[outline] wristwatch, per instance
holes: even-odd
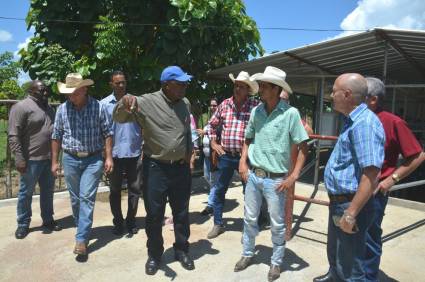
[[[393,178],[394,183],[398,183],[400,180],[400,176],[398,174],[394,173],[391,175],[392,180]]]
[[[342,216],[347,223],[354,225],[356,222],[356,218],[350,214],[349,213],[347,210],[344,210],[343,216]]]

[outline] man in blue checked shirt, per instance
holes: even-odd
[[[371,224],[374,216],[374,208],[372,194],[377,184],[377,180],[384,158],[384,151],[385,135],[383,127],[376,115],[363,103],[367,94],[367,82],[363,76],[353,73],[348,73],[340,76],[336,79],[331,96],[334,110],[342,113],[345,117],[345,123],[325,169],[325,183],[330,199],[328,227],[327,255],[330,268],[327,274],[314,278],[314,282],[335,281],[365,281],[365,275],[362,262],[365,256],[366,242],[366,231]]]
[[[62,161],[64,172],[65,181],[70,194],[72,210],[75,223],[77,227],[76,242],[74,250],[74,254],[87,256],[87,246],[93,221],[93,214],[97,188],[104,168],[105,174],[113,171],[112,148],[112,137],[113,133],[110,120],[105,108],[95,99],[87,95],[87,87],[93,84],[93,80],[83,78],[79,73],[71,73],[67,75],[65,83],[58,82],[59,92],[67,95],[68,100],[58,107],[52,135],[52,172],[56,177],[59,171],[58,156],[61,147],[63,151]],[[103,163],[102,152],[105,147],[105,160]]]
[[[125,172],[127,181],[128,199],[128,207],[125,222],[126,227],[129,234],[136,234],[138,231],[135,218],[137,213],[139,200],[141,192],[141,158],[142,135],[140,126],[136,122],[118,123],[113,122],[114,137],[113,138],[114,142],[112,152],[114,164],[114,171],[109,175],[110,187],[110,192],[109,199],[112,215],[113,213],[113,227],[112,232],[116,235],[122,235],[124,227],[124,220],[121,207],[121,190],[123,182],[123,173]],[[118,101],[126,94],[126,87],[127,83],[125,75],[122,71],[115,71],[111,74],[110,85],[114,92],[102,100],[101,103],[106,109],[109,117],[112,121],[112,116],[113,110]]]

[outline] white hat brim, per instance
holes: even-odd
[[[243,80],[235,78],[233,74],[231,73],[229,73],[229,78],[233,81],[231,82],[235,83],[235,81],[239,81],[244,83],[248,85],[250,88],[251,89],[250,94],[253,95],[257,93],[258,93],[258,91],[259,87],[257,82],[250,79],[245,79]]]
[[[293,93],[292,89],[291,88],[287,82],[274,76],[269,75],[262,73],[257,73],[251,76],[251,80],[262,81],[270,83],[277,85],[281,87],[287,92],[291,94]]]
[[[71,94],[77,89],[83,87],[90,86],[94,84],[93,80],[89,79],[83,79],[78,85],[74,87],[67,87],[65,83],[59,82],[57,84],[58,89],[61,94]]]

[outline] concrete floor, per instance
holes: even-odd
[[[216,239],[208,240],[206,236],[213,223],[211,218],[199,215],[205,204],[206,193],[200,180],[196,179],[190,205],[191,231],[190,244],[191,254],[195,261],[196,269],[192,271],[184,270],[173,258],[172,244],[175,236],[167,225],[163,229],[165,248],[161,268],[155,276],[145,276],[144,265],[147,257],[143,202],[140,201],[137,223],[141,228],[140,232],[131,238],[126,236],[118,237],[111,234],[111,217],[107,193],[99,193],[96,203],[93,228],[89,248],[89,256],[87,262],[77,262],[73,252],[75,229],[72,225],[69,200],[66,194],[55,196],[55,217],[64,228],[62,231],[49,234],[42,234],[38,198],[33,200],[33,215],[30,234],[24,240],[16,240],[13,235],[16,228],[16,204],[9,202],[0,202],[1,225],[0,234],[0,281],[138,281],[147,279],[154,281],[267,281],[271,250],[270,230],[262,231],[257,240],[257,254],[253,264],[244,271],[237,273],[233,273],[233,268],[241,253],[241,238],[243,206],[241,187],[235,186],[229,189],[224,215],[227,231]],[[381,268],[381,281],[425,281],[425,216],[423,204],[416,204],[414,209],[391,204],[387,208],[387,214],[384,221],[384,237],[389,238],[384,245],[384,252]],[[296,202],[294,208],[295,221],[299,219],[301,223],[295,237],[287,245],[280,281],[312,281],[313,277],[325,273],[328,269],[326,254],[327,206],[307,205],[303,202]],[[312,186],[297,184],[297,194],[307,196],[311,194]],[[320,190],[315,198],[327,200],[326,194]],[[402,202],[403,206],[413,206],[406,202]],[[300,219],[299,215],[305,211],[305,216]],[[122,203],[126,203],[125,196]],[[168,207],[166,214],[170,214]]]

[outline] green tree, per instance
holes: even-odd
[[[19,99],[24,96],[24,92],[18,83],[18,77],[22,69],[20,63],[15,61],[14,62],[13,53],[9,52],[5,52],[0,54],[0,99]],[[0,119],[7,119],[7,108],[4,106],[0,106]]]
[[[244,61],[251,56],[255,57],[262,54],[263,50],[259,42],[260,38],[255,22],[246,15],[244,4],[241,0],[147,0],[143,1],[121,0],[100,0],[96,1],[82,0],[32,0],[27,19],[28,28],[34,27],[35,31],[34,37],[29,44],[27,50],[20,50],[22,65],[32,79],[38,78],[47,81],[53,86],[57,80],[63,80],[66,73],[76,71],[95,80],[95,86],[91,91],[96,97],[104,96],[110,91],[107,82],[112,69],[121,69],[128,74],[130,90],[138,94],[158,89],[160,72],[165,66],[176,64],[195,76],[188,90],[189,98],[207,97],[213,93],[225,91],[230,85],[207,80],[206,75],[207,71],[227,65]]]

